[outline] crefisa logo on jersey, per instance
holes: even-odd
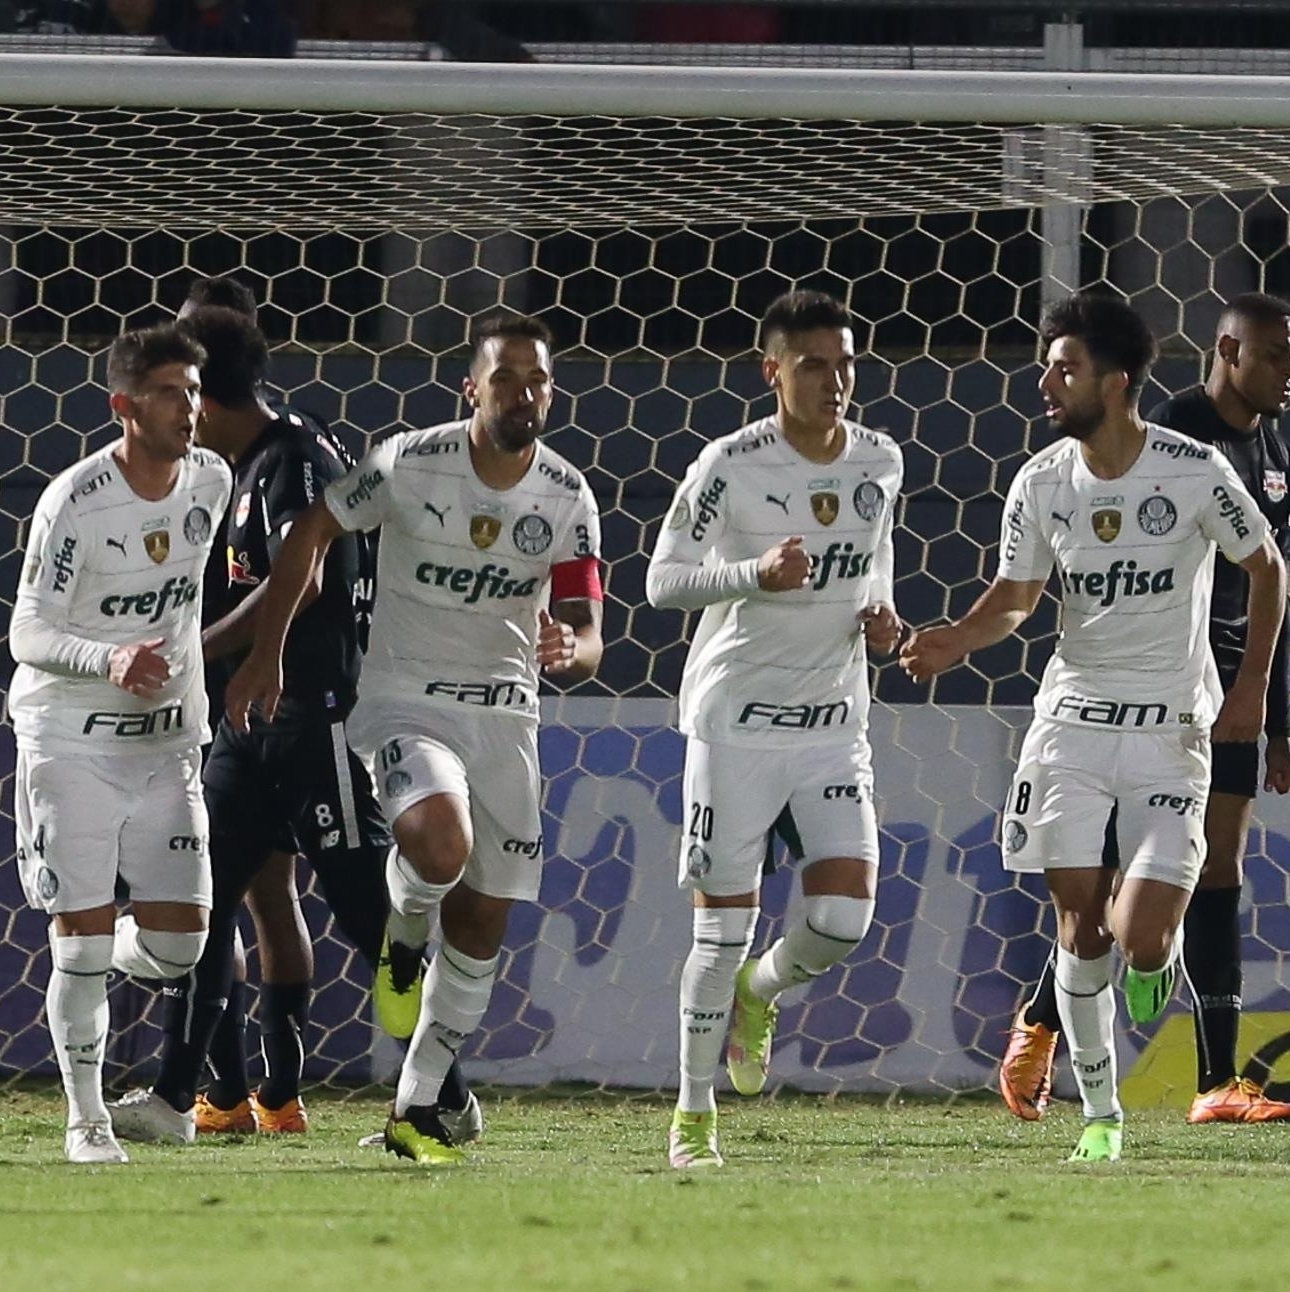
[[[881,513],[885,499],[885,495],[881,487],[872,481],[866,480],[858,485],[853,494],[853,504],[860,519],[866,523],[873,523]]]
[[[1263,477],[1264,492],[1271,503],[1279,503],[1287,497],[1287,477],[1284,471],[1265,469]]]
[[[1140,528],[1148,535],[1158,537],[1168,534],[1175,526],[1177,519],[1176,508],[1170,499],[1162,495],[1156,494],[1145,499],[1138,508],[1137,517]]]
[[[531,556],[539,555],[551,546],[553,535],[551,525],[544,517],[535,513],[530,513],[519,518],[515,523],[512,530],[512,538],[515,546],[521,553]]]

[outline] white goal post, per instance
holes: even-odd
[[[769,408],[755,359],[756,321],[773,296],[799,285],[844,296],[862,330],[856,397],[867,423],[890,430],[906,452],[907,489],[898,541],[898,600],[917,623],[964,610],[992,571],[1001,499],[1013,472],[1039,442],[1034,338],[1044,302],[1090,281],[1118,286],[1148,315],[1164,346],[1148,399],[1195,382],[1223,300],[1244,290],[1290,291],[1290,80],[1267,77],[359,62],[224,60],[45,53],[0,55],[0,598],[10,607],[30,510],[45,480],[111,436],[99,356],[117,331],[173,314],[194,277],[232,273],[255,290],[274,351],[274,385],[329,419],[356,449],[372,436],[455,417],[469,319],[499,303],[544,315],[561,346],[551,443],[587,472],[604,514],[608,586],[605,667],[599,680],[546,701],[546,876],[541,903],[514,915],[501,985],[467,1067],[480,1080],[666,1088],[676,1077],[676,983],[690,923],[674,882],[681,744],[670,723],[687,630],[683,618],[645,605],[644,565],[675,481],[702,444]],[[988,1085],[1019,995],[1046,955],[1048,927],[1036,886],[1004,878],[992,837],[1016,732],[1052,639],[1051,601],[1026,632],[937,683],[931,702],[890,666],[879,670],[874,734],[885,869],[874,932],[852,961],[784,1008],[774,1080],[808,1089],[962,1091]],[[54,1072],[39,1004],[47,971],[43,919],[23,909],[12,857],[12,740],[0,744],[7,836],[0,864],[0,1080]],[[1289,945],[1290,811],[1264,802],[1248,865],[1247,1041],[1271,1040],[1290,1006],[1279,972]],[[368,1027],[365,972],[311,900],[319,966],[309,1073],[317,1080],[364,1082],[392,1061]],[[1189,1026],[1175,1007],[1162,1026],[1125,1042],[1128,1099],[1183,1100],[1191,1077]],[[110,1063],[116,1075],[147,1062],[158,1040],[147,992],[117,984]],[[768,879],[760,940],[773,936],[794,896],[789,870]]]

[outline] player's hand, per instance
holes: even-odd
[[[1267,743],[1264,790],[1284,795],[1290,791],[1290,740],[1285,736],[1269,736]]]
[[[248,730],[248,713],[255,706],[266,721],[272,722],[276,714],[283,687],[283,675],[280,657],[276,655],[266,660],[259,651],[253,649],[228,683],[225,693],[225,711],[230,723],[235,730],[244,732]]]
[[[764,552],[758,561],[758,581],[762,591],[777,592],[795,590],[806,585],[810,575],[810,558],[802,546],[804,540],[802,536],[792,536],[775,545]]]
[[[1245,683],[1239,675],[1226,695],[1210,734],[1212,742],[1257,743],[1263,729],[1265,717],[1265,685],[1260,681]]]
[[[169,662],[157,652],[164,643],[163,637],[134,644],[114,647],[110,654],[108,676],[112,683],[130,694],[147,699],[154,699],[160,694],[171,675]]]
[[[900,663],[905,672],[916,682],[925,682],[957,664],[966,653],[962,645],[958,628],[952,624],[914,631],[901,650]]]
[[[868,650],[883,655],[890,655],[898,646],[905,626],[892,607],[884,604],[879,604],[865,609],[860,616]]]
[[[539,610],[539,624],[536,651],[537,663],[548,674],[557,674],[567,671],[574,663],[576,651],[576,638],[573,628],[568,624],[553,618],[545,608]]]

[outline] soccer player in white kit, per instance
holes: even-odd
[[[763,375],[776,396],[776,412],[708,445],[688,470],[664,522],[647,574],[647,596],[655,606],[703,611],[685,666],[680,695],[680,728],[687,738],[679,882],[693,893],[693,939],[680,987],[680,1091],[669,1134],[669,1160],[678,1170],[720,1165],[714,1083],[733,1003],[727,1066],[735,1090],[754,1095],[765,1086],[780,992],[825,973],[860,944],[873,919],[879,854],[867,722],[869,703],[866,645],[887,653],[897,644],[901,626],[893,605],[893,518],[904,471],[900,450],[888,436],[845,419],[854,386],[855,349],[850,315],[838,301],[820,292],[792,292],[774,301],[762,320]],[[778,833],[803,862],[801,904],[781,939],[760,960],[747,960],[758,915],[762,864],[770,834]]]
[[[10,627],[10,648],[17,665],[7,705],[17,741],[15,810],[20,878],[30,905],[49,914],[52,969],[46,1000],[47,1016],[69,1106],[65,1156],[76,1163],[115,1163],[129,1160],[113,1134],[101,1084],[109,1016],[106,981],[110,969],[150,979],[179,977],[193,968],[203,948],[211,896],[207,822],[200,782],[200,745],[209,739],[200,631],[202,573],[231,489],[229,468],[217,455],[193,444],[200,407],[201,348],[171,326],[124,334],[113,344],[108,361],[110,404],[124,435],[57,476],[37,500]],[[116,918],[115,889],[118,876],[129,885],[133,914]]]
[[[599,511],[584,476],[540,441],[553,394],[550,332],[540,320],[507,314],[486,318],[476,331],[465,394],[474,411],[468,420],[387,438],[298,518],[274,565],[257,626],[255,647],[225,693],[229,720],[240,727],[251,702],[271,716],[281,689],[281,650],[292,612],[332,540],[344,530],[381,528],[376,608],[348,736],[355,748],[374,761],[378,794],[397,841],[387,866],[392,944],[423,948],[438,913],[443,938],[421,985],[421,1013],[402,1070],[386,1134],[386,1149],[429,1166],[459,1163],[464,1155],[441,1123],[434,1101],[453,1058],[483,1017],[490,998],[510,905],[538,896],[542,858],[537,738],[539,669],[574,681],[592,676],[602,654]]]
[[[1263,516],[1225,457],[1185,436],[1141,420],[1135,406],[1156,348],[1145,322],[1122,300],[1084,291],[1053,308],[1042,326],[1046,355],[1040,385],[1051,421],[1063,437],[1022,466],[1005,501],[998,574],[962,620],[914,633],[902,652],[902,665],[916,680],[926,680],[1010,634],[1032,613],[1055,566],[1059,575],[1063,608],[1061,633],[1041,683],[1002,821],[1004,865],[1015,872],[1044,872],[1057,914],[1056,995],[1087,1122],[1071,1161],[1117,1160],[1122,1152],[1122,1114],[1117,1088],[1110,944],[1117,942],[1127,967],[1124,986],[1128,1013],[1137,1024],[1153,1021],[1164,1010],[1175,982],[1181,921],[1205,857],[1204,810],[1210,782],[1210,740],[1255,741],[1262,729],[1272,654],[1284,610],[1286,571]],[[1208,643],[1213,545],[1249,574],[1249,628],[1244,661],[1225,699]],[[1113,809],[1121,862],[1120,883],[1100,862],[1104,834]]]

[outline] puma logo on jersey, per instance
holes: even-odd
[[[1065,514],[1060,513],[1055,510],[1051,511],[1051,519],[1063,523],[1069,532],[1072,527],[1072,521],[1074,514],[1074,509]]]
[[[773,503],[781,508],[786,516],[788,513],[788,502],[790,495],[786,495],[781,499],[768,493],[765,496],[767,502]]]
[[[437,508],[430,502],[424,502],[424,509],[436,517],[442,528],[445,524],[446,511],[451,510],[451,505],[447,506],[441,510]]]
[[[114,547],[120,550],[123,556],[127,555],[125,540],[118,540],[111,538],[106,538],[106,545],[109,547]]]

